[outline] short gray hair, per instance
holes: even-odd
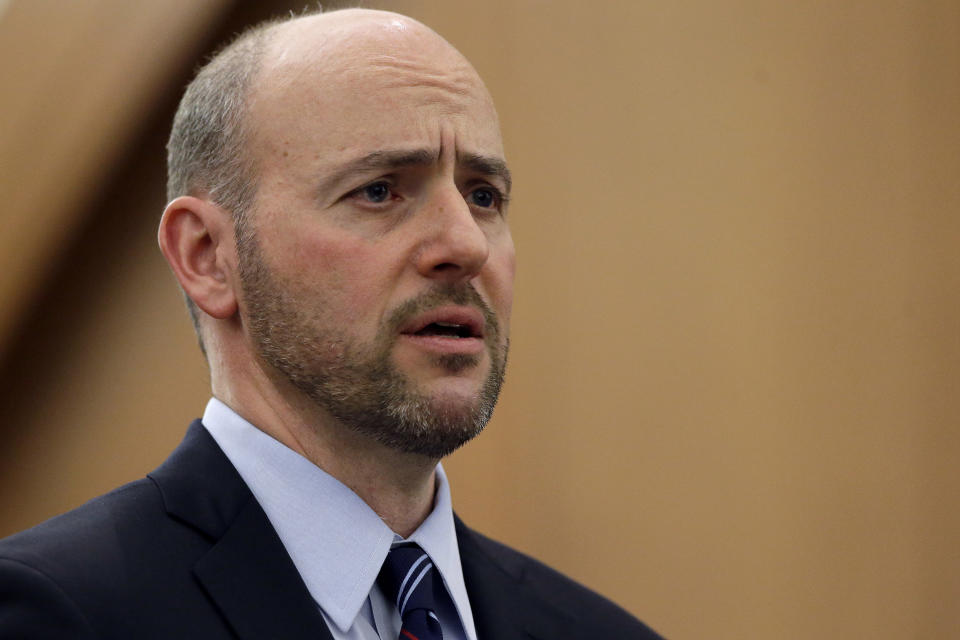
[[[246,216],[257,190],[257,171],[250,154],[244,149],[247,135],[246,116],[249,90],[261,66],[272,27],[288,19],[261,22],[239,34],[234,40],[214,54],[198,72],[187,88],[176,112],[167,146],[168,162],[167,201],[182,195],[203,195],[231,213],[237,234],[245,227]],[[196,304],[185,294],[186,303],[202,350],[206,357]]]

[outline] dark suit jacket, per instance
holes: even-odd
[[[167,461],[147,476],[34,528],[0,541],[0,638],[141,639],[158,638],[318,640],[331,638],[325,622],[266,516],[239,475],[198,420]],[[456,525],[464,576],[480,640],[635,639],[658,638],[655,633],[615,605],[547,567],[469,529],[458,518]]]

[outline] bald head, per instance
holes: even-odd
[[[311,15],[272,25],[269,30],[271,41],[267,58],[282,63],[297,60],[320,60],[329,61],[337,57],[353,58],[357,63],[381,51],[401,51],[407,47],[418,49],[425,53],[456,58],[469,66],[465,59],[449,43],[433,30],[412,18],[392,12],[366,9],[346,9]]]

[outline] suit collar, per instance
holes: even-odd
[[[573,618],[569,613],[554,606],[527,583],[522,564],[509,564],[501,556],[490,553],[490,547],[496,544],[470,529],[457,517],[456,526],[464,577],[473,612],[478,638],[502,640],[548,640],[556,638],[568,637]]]
[[[163,464],[148,475],[157,486],[168,514],[195,527],[210,538],[220,538],[252,495],[250,491],[199,420],[195,420],[190,426],[183,440]]]
[[[317,606],[260,506],[228,460],[198,419],[191,425],[184,440],[163,465],[149,475],[159,488],[165,507],[169,515],[195,528],[211,540],[212,548],[193,566],[195,575],[238,636],[246,640],[268,638],[333,640]]]
[[[245,640],[270,638],[289,639],[333,640],[317,605],[311,596],[258,503],[251,497],[228,529],[210,551],[196,563],[194,573],[238,635]]]

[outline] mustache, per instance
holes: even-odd
[[[415,316],[440,306],[452,304],[462,306],[470,306],[475,308],[483,314],[485,323],[484,336],[485,341],[496,342],[500,334],[500,327],[495,314],[472,284],[453,284],[437,285],[425,292],[398,305],[389,315],[385,323],[390,335],[395,334]]]

